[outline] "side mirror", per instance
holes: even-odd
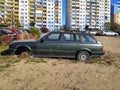
[[[46,42],[45,41],[45,39],[43,37],[40,41],[40,43]]]

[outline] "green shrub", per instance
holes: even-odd
[[[31,28],[30,31],[32,34],[37,35],[38,38],[40,35],[40,30],[36,28]]]

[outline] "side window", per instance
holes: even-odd
[[[53,33],[49,35],[48,34],[47,41],[59,41],[60,35],[60,33]]]
[[[89,35],[80,35],[81,42],[84,43],[96,43],[96,40],[94,38]]]
[[[78,34],[75,34],[76,41],[80,41],[80,38]]]
[[[64,41],[73,41],[74,39],[74,34],[70,34],[66,33],[66,35],[65,33],[63,37]]]

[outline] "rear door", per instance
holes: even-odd
[[[63,36],[62,40],[62,44],[61,42],[60,47],[61,52],[60,55],[63,56],[67,57],[71,57],[75,56],[77,50],[79,50],[80,46],[80,39],[78,34],[70,33],[63,33],[62,38]]]

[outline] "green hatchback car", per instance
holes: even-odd
[[[103,49],[103,45],[97,40],[92,36],[88,34],[84,33],[76,32],[70,32],[56,31],[52,31],[41,37],[36,40],[23,40],[15,41],[11,43],[10,42],[9,48],[9,52],[10,50],[11,54],[20,55],[23,53],[28,53],[26,54],[31,55],[35,57],[46,57],[69,58],[76,58],[78,60],[89,60],[90,57],[94,57],[103,55],[104,53]]]

